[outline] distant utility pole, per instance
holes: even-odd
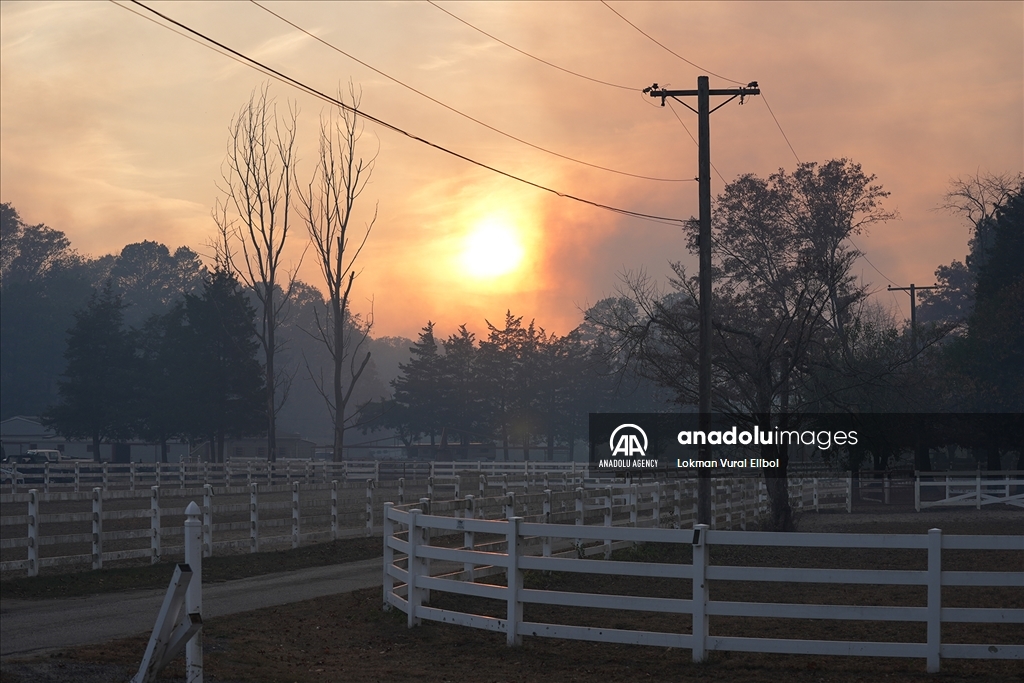
[[[661,90],[656,83],[643,90],[652,97],[661,97],[663,107],[667,98],[671,97],[698,115],[699,125],[698,143],[699,151],[699,289],[699,428],[706,433],[710,430],[711,410],[711,331],[712,327],[711,296],[712,289],[711,262],[711,207],[710,114],[739,96],[741,105],[745,97],[760,94],[757,82],[751,82],[746,87],[726,89],[710,89],[708,76],[698,76],[696,90]],[[702,467],[698,472],[698,523],[711,524],[711,507],[710,470]],[[710,460],[710,444],[699,444],[699,460]],[[728,100],[710,110],[710,96],[728,96]],[[678,98],[697,96],[698,109],[695,109]]]
[[[909,291],[911,303],[911,344],[912,358],[916,361],[917,348],[916,331],[916,293],[920,290],[924,290],[941,289],[941,286],[936,285],[930,286],[917,286],[911,282],[910,287],[896,287],[888,286],[887,291]]]

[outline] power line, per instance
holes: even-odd
[[[649,34],[644,31],[638,26],[624,17],[624,16],[609,5],[605,0],[600,0],[603,4],[625,22],[653,42],[681,60],[694,67],[705,71],[710,74],[727,81],[741,85],[743,85],[742,81],[737,81],[715,73],[698,65],[672,50]],[[788,137],[764,96],[762,90],[762,98],[778,129],[783,136],[786,142],[798,163],[801,163],[799,158]]]
[[[610,82],[588,76],[562,67],[525,51],[483,30],[441,6],[432,0],[427,0],[428,3],[443,12],[472,29],[493,40],[521,54],[565,73],[596,83],[616,88],[640,92],[641,88],[623,85]]]
[[[721,75],[711,71],[687,59],[674,51],[653,37],[609,5],[605,0],[601,0],[602,4],[615,14],[626,23],[632,27],[657,45],[684,62],[698,69],[705,71],[709,74],[738,85],[745,85],[745,82],[735,80]]]
[[[674,105],[670,102],[668,102],[668,107],[687,133],[691,140],[699,147],[699,144],[674,108]],[[712,168],[725,185],[727,184],[724,178],[715,165],[711,163]]]
[[[848,235],[846,238],[860,254],[860,258],[864,259],[868,265],[875,269],[873,270],[881,275],[892,284],[895,285],[896,281],[891,278],[885,273],[879,270],[878,266],[874,265],[861,248],[857,246],[857,243]]]
[[[556,190],[489,165],[425,139],[349,105],[264,64],[144,4],[138,0],[129,0],[134,4],[170,23],[211,44],[203,46],[213,49],[212,45],[238,58],[237,60],[273,78],[296,88],[328,103],[362,117],[387,129],[474,165],[543,191],[568,199],[623,215],[665,224],[678,226],[685,223],[683,219],[648,214],[620,208],[589,200]],[[182,35],[169,26],[157,24],[179,35]],[[130,11],[130,8],[122,6],[114,0],[110,1],[117,6]],[[219,55],[224,53],[215,50]]]
[[[765,104],[775,123],[797,161],[799,165],[801,163],[800,159],[783,129],[780,123],[764,97],[762,91],[762,100]]]
[[[249,0],[256,6],[309,37],[395,83],[462,117],[516,142],[562,159],[593,168],[626,176],[647,180],[666,182],[684,182],[691,179],[661,178],[626,172],[577,159],[530,142],[501,130],[453,107],[374,67],[325,40],[261,4],[256,0]]]

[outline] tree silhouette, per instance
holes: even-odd
[[[100,444],[105,440],[130,438],[134,432],[132,401],[132,390],[135,367],[133,342],[123,323],[123,303],[108,281],[100,291],[93,293],[86,307],[75,313],[75,323],[68,332],[66,354],[67,366],[59,386],[59,402],[44,415],[44,422],[65,438],[86,438],[91,440],[94,460],[100,461]]]

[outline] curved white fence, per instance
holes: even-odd
[[[571,525],[527,522],[518,516],[499,521],[425,514],[421,509],[402,510],[386,504],[384,516],[384,606],[402,609],[411,628],[425,619],[506,633],[508,645],[519,645],[524,635],[692,649],[694,661],[703,661],[710,650],[775,653],[926,658],[928,672],[939,671],[941,658],[1024,659],[1024,645],[941,643],[941,624],[952,622],[1024,624],[1024,609],[949,608],[941,605],[943,586],[1024,586],[1024,572],[942,571],[942,550],[1024,550],[1024,536],[945,536],[937,528],[924,535],[895,535],[812,533],[808,534],[711,530],[704,524],[691,529],[677,529]],[[927,606],[850,606],[712,601],[709,597],[709,580],[843,584],[926,585]],[[708,564],[708,546],[723,545],[835,548],[926,549],[929,556],[926,571],[715,566]],[[841,620],[905,621],[927,623],[927,642],[876,642],[730,637],[710,633],[708,617],[712,615]],[[693,588],[691,599],[670,599],[526,589],[523,585],[524,570],[691,579]],[[522,617],[524,603],[685,614],[692,614],[692,633],[670,633],[529,622]],[[603,544],[644,543],[691,543],[694,555],[692,565],[581,559]],[[507,604],[505,619],[428,606],[431,590],[498,600]],[[466,541],[461,549],[431,545],[431,534],[464,533]],[[482,548],[473,543],[474,534],[494,534],[505,539]],[[505,574],[506,586],[476,582],[485,574]],[[431,562],[448,564],[448,572],[431,572]],[[576,549],[557,555],[552,548],[572,544]]]

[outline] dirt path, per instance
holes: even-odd
[[[152,630],[165,590],[143,590],[55,600],[4,600],[0,609],[3,625],[0,635],[0,656],[24,655],[47,650],[102,642],[147,632]],[[205,619],[291,603],[382,585],[381,559],[376,559],[265,575],[203,586],[203,615]]]

